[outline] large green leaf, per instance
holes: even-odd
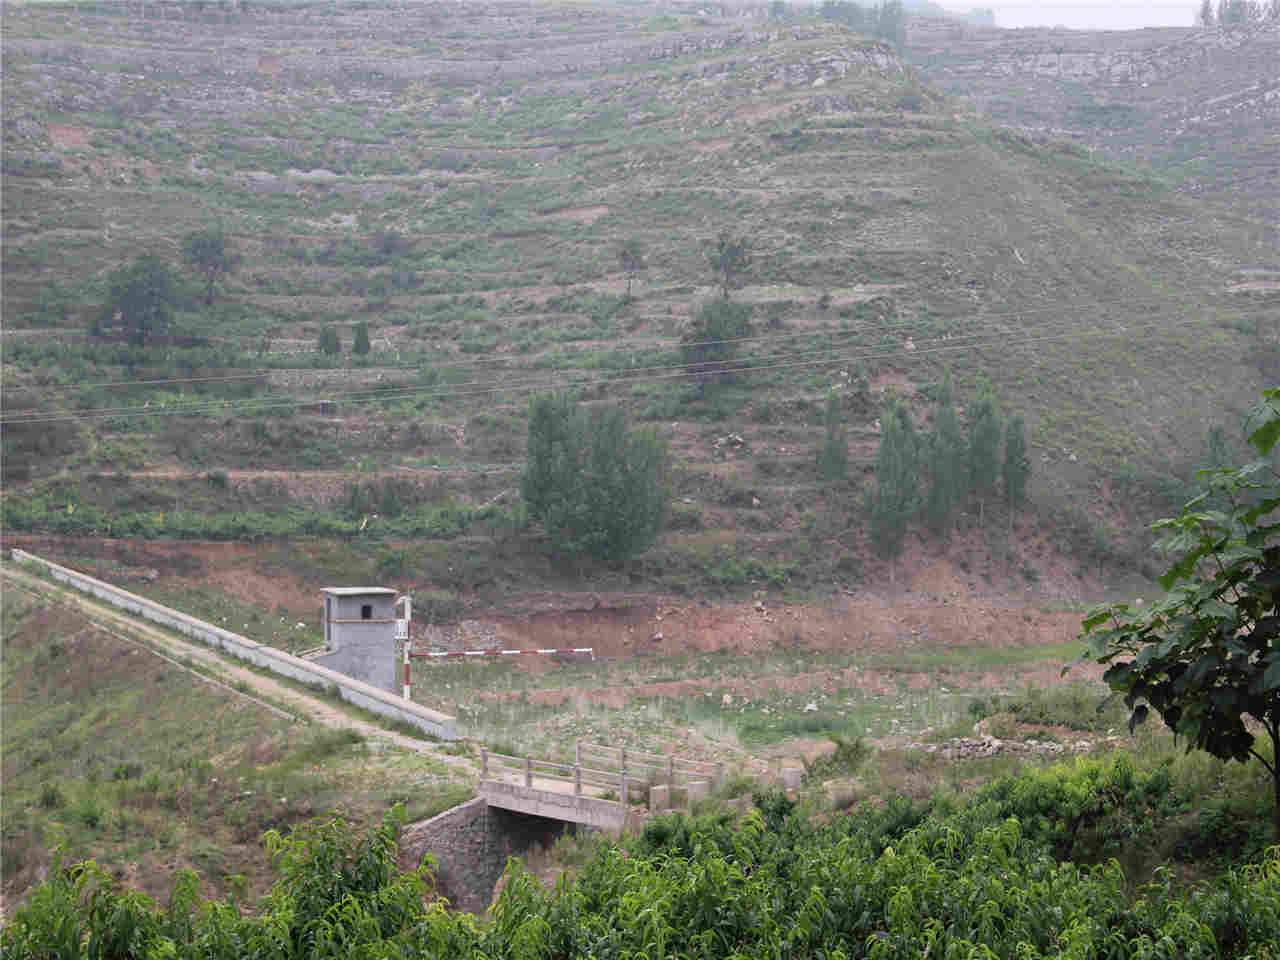
[[[1268,455],[1280,439],[1280,416],[1276,415],[1275,406],[1265,398],[1262,403],[1253,411],[1251,418],[1261,415],[1269,417],[1249,435],[1248,442],[1263,456]]]
[[[1254,692],[1269,693],[1274,693],[1280,690],[1280,655],[1272,654],[1272,661],[1263,674],[1261,682],[1261,689]]]

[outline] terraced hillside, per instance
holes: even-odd
[[[1251,238],[1154,180],[1110,166],[1072,143],[1013,132],[970,117],[881,43],[817,19],[774,24],[751,13],[714,17],[697,5],[258,3],[247,9],[150,4],[5,5],[4,228],[6,519],[11,532],[271,541],[257,569],[300,578],[291,608],[338,571],[435,585],[480,606],[565,581],[521,529],[516,497],[530,393],[573,385],[587,400],[614,399],[672,436],[677,503],[667,535],[624,578],[577,568],[572,583],[645,591],[853,588],[888,574],[867,546],[860,492],[886,397],[905,396],[923,423],[945,364],[953,368],[962,405],[990,378],[1006,411],[1026,416],[1034,461],[1032,505],[1013,539],[993,538],[970,517],[952,547],[961,586],[1011,580],[1068,603],[1116,557],[1132,557],[1128,536],[1184,493],[1213,422],[1229,425],[1273,370],[1265,304],[1228,294]],[[218,224],[242,260],[209,306],[188,274],[172,339],[140,349],[90,335],[112,269],[147,251],[180,266],[183,235]],[[752,306],[752,332],[739,351],[749,370],[727,384],[704,384],[683,368],[678,344],[698,306],[718,295],[705,250],[721,230],[750,238],[754,261],[734,299]],[[840,393],[856,475],[850,485],[823,486],[814,465],[824,397]],[[281,537],[340,536],[351,549],[291,551]],[[617,253],[628,239],[643,243],[647,267],[629,279]],[[341,354],[316,349],[325,326],[339,332]],[[371,353],[350,353],[358,325],[368,324]]]
[[[1260,260],[1276,274],[1280,240],[1275,224],[1280,220],[1280,22],[1213,28],[1170,28],[1127,31],[999,30],[918,18],[910,23],[908,56],[935,84],[996,121],[1020,129],[1046,130],[1103,152],[1123,164],[1154,169],[1187,195],[1206,200],[1253,225]],[[1255,292],[1277,289],[1242,275]]]

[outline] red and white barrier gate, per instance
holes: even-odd
[[[403,695],[404,699],[410,699],[410,658],[434,658],[457,659],[471,657],[525,655],[588,654],[594,661],[594,648],[548,648],[526,649],[496,649],[436,652],[411,652],[407,642],[404,647],[404,672]]]

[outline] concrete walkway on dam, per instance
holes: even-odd
[[[406,735],[352,714],[333,702],[311,694],[302,688],[249,668],[203,643],[187,640],[105,602],[34,575],[11,563],[0,562],[0,577],[6,589],[20,589],[43,599],[71,605],[97,627],[122,639],[197,668],[194,673],[203,679],[208,673],[239,696],[248,696],[242,690],[252,690],[251,700],[261,698],[303,721],[318,723],[329,727],[354,729],[362,734],[423,755],[452,769],[459,780],[471,780],[478,772],[473,760],[446,752],[444,746]]]

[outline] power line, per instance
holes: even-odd
[[[122,387],[153,385],[181,384],[251,380],[261,378],[264,373],[249,373],[245,374],[205,377],[173,378],[107,382],[83,385],[73,389],[81,391]],[[8,389],[27,392],[46,390],[58,395],[65,394],[72,391],[66,388],[19,385]]]
[[[939,315],[936,319],[946,321],[983,321],[1001,319],[1018,319],[1022,317],[1123,305],[1133,308],[1167,308],[1168,301],[1137,301],[1122,298],[1108,301],[1090,301],[1078,304],[996,311],[990,311],[953,315]],[[64,395],[71,392],[145,385],[170,385],[238,381],[258,378],[286,368],[263,367],[251,373],[218,377],[169,378],[137,381],[112,381],[69,388],[20,385],[9,389],[27,392],[46,391],[55,395]],[[850,330],[815,329],[807,331],[789,331],[726,339],[685,342],[677,338],[664,338],[626,346],[627,353],[667,346],[697,347],[767,341],[791,338],[849,334]],[[430,363],[431,369],[442,370],[511,362],[513,357],[503,356]],[[915,325],[918,321],[903,319],[896,323],[863,327],[868,332],[902,329]],[[392,366],[383,364],[382,369],[419,369],[416,365]],[[327,373],[345,368],[321,368]]]
[[[25,410],[12,413],[0,423],[30,423],[98,419],[117,416],[148,415],[192,415],[230,409],[267,409],[286,405],[325,402],[367,402],[375,399],[401,397],[405,391],[373,386],[365,390],[345,391],[327,398],[310,398],[293,395],[270,395],[236,401],[225,399],[206,399],[181,402],[150,412],[150,400],[142,406],[103,407],[76,414],[63,414],[50,410]],[[710,361],[699,364],[669,364],[619,370],[606,380],[598,377],[593,383],[638,379],[640,374],[679,370],[695,375],[736,370],[754,362],[758,368],[766,361],[794,360],[833,349],[829,344],[815,350],[763,355],[754,358]],[[916,325],[911,320],[896,323],[841,330],[820,330],[761,335],[750,337],[691,342],[680,346],[688,347],[825,336],[833,340],[845,340],[878,333],[883,336]],[[570,370],[561,369],[547,372],[546,377],[509,384],[503,389],[525,389],[554,388]],[[447,392],[462,395],[473,393],[467,387],[490,387],[492,380],[472,380],[448,385]],[[990,319],[999,316],[1022,317],[1028,314],[1059,312],[1046,309],[966,315],[971,318]],[[1132,303],[1127,300],[1076,305],[1075,309],[1099,308],[1115,303]],[[976,339],[987,332],[978,331],[941,339]],[[429,387],[411,388],[410,393],[424,393]],[[922,345],[934,342],[935,338],[922,340]],[[940,318],[960,321],[966,317]],[[1004,324],[996,324],[1004,333]],[[257,378],[256,373],[243,378]],[[176,383],[180,381],[150,381]],[[205,378],[191,378],[197,382]]]
[[[960,344],[947,344],[908,351],[899,348],[892,351],[842,355],[821,359],[750,365],[749,361],[735,361],[738,365],[717,372],[750,373],[771,370],[808,368],[879,359],[914,360],[927,356],[996,347],[1015,347],[1048,342],[1076,339],[1132,338],[1133,334],[1147,330],[1158,331],[1204,323],[1201,318],[1191,320],[1133,325],[1123,330],[1098,328],[1012,340],[1005,338]],[[476,397],[507,393],[522,394],[558,388],[577,388],[689,379],[707,375],[705,371],[691,371],[674,367],[656,369],[676,372],[558,382],[552,381],[501,386],[470,390],[422,388],[400,392],[382,391],[370,396],[355,394],[257,403],[250,401],[237,405],[237,412],[271,409],[284,406],[313,405],[326,402],[351,404],[432,397]],[[132,410],[111,414],[88,413],[0,420],[0,424],[76,422],[112,416],[124,418],[188,415],[217,411],[186,408],[165,410]],[[233,406],[230,401],[224,401],[223,409]]]
[[[194,400],[162,408],[165,413],[189,415],[228,409],[233,406],[243,409],[269,408],[275,405],[324,402],[355,402],[387,397],[391,394],[384,388],[345,391],[327,399],[311,399],[288,396],[271,395],[248,399],[237,402],[225,399]],[[729,359],[633,368],[615,373],[608,382],[616,382],[622,379],[636,380],[642,373],[661,374],[667,371],[681,370],[693,375],[704,375],[738,370],[753,362],[758,366],[768,361],[795,360],[829,352],[833,347],[825,346],[815,350],[768,354],[746,359]],[[140,414],[149,408],[150,401],[142,407],[132,406],[96,408],[80,415],[84,420]],[[507,384],[506,389],[553,387],[573,370],[551,370],[544,377]],[[41,422],[46,416],[60,416],[50,411],[18,411],[7,422]],[[448,391],[456,395],[469,394],[468,387],[491,387],[492,379],[466,381],[448,385]],[[988,333],[978,332],[922,340],[921,344],[952,340],[973,340]],[[845,339],[858,335],[859,331],[844,331],[839,335]],[[886,328],[870,328],[868,332],[885,332]],[[733,343],[739,341],[725,340],[706,343]],[[1002,335],[1007,333],[1002,324],[997,332]],[[431,388],[414,388],[415,392]]]

